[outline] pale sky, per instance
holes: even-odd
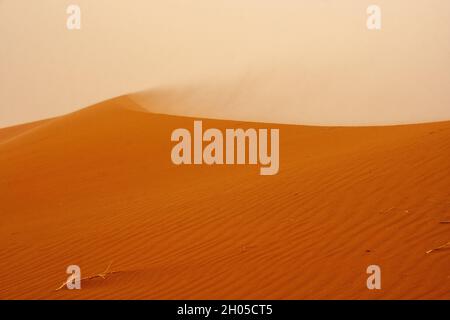
[[[157,105],[147,105],[151,111],[234,119],[306,124],[330,124],[337,125],[406,123],[450,120],[450,0],[284,0],[45,0],[0,0],[0,128],[64,114],[118,95],[149,89],[159,97]],[[366,9],[371,4],[378,4],[382,11],[382,30],[369,32],[366,27]],[[69,4],[78,4],[81,8],[82,30],[70,31],[66,27],[66,9]],[[148,104],[147,95],[139,95],[138,100]]]

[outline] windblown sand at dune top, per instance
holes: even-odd
[[[204,127],[227,128],[280,128],[280,170],[276,176],[259,176],[257,166],[175,166],[170,160],[171,143],[170,134],[175,128],[192,128],[193,118],[161,115],[145,112],[129,98],[125,96],[104,102],[68,115],[28,125],[0,130],[0,298],[113,298],[191,299],[402,298],[450,298],[450,250],[426,252],[450,242],[450,225],[440,222],[450,220],[450,122],[384,127],[319,127],[275,125],[203,119]],[[81,290],[56,290],[67,278],[66,267],[74,263],[81,267],[83,277],[102,273],[111,262],[114,273],[84,281]],[[382,267],[382,291],[369,291],[366,286],[366,267],[373,264]]]

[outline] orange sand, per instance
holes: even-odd
[[[450,241],[450,225],[438,223],[450,219],[450,122],[402,126],[357,128],[292,126],[276,125],[280,130],[280,173],[275,176],[259,176],[259,166],[174,166],[170,159],[170,133],[178,127],[192,128],[193,118],[159,115],[144,112],[127,97],[120,97],[69,115],[28,125],[0,130],[0,299],[92,299],[96,298],[171,299],[253,299],[424,298],[450,299],[450,251],[425,252]],[[83,281],[81,290],[54,291],[66,278],[65,268],[71,264],[80,265],[83,277],[102,272],[112,260],[115,273],[106,278]],[[374,292],[366,288],[366,267],[371,264],[381,265],[383,290]],[[215,120],[203,120],[204,128],[263,128],[271,125]]]

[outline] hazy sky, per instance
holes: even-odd
[[[0,127],[61,115],[118,95],[148,89],[156,90],[160,103],[149,108],[159,112],[281,122],[317,124],[371,124],[450,120],[450,0],[284,0],[46,0],[0,0]],[[371,4],[378,4],[382,10],[382,30],[369,32],[366,27],[366,9]],[[81,6],[82,30],[70,31],[66,28],[66,9],[69,4],[77,4]]]

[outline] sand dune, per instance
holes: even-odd
[[[450,299],[450,251],[425,252],[450,241],[450,225],[438,223],[450,219],[450,122],[386,127],[315,127],[280,125],[280,173],[275,176],[259,176],[257,166],[174,166],[170,160],[170,134],[174,128],[192,128],[192,118],[147,113],[125,95],[61,117],[27,126],[0,130],[0,298],[23,299],[91,299],[98,298],[205,299],[244,298],[248,299],[349,298],[425,298]],[[102,272],[111,261],[114,273],[106,279],[93,279],[82,283],[82,290],[55,290],[66,279],[65,268],[71,264],[80,265],[83,277]],[[366,289],[366,267],[377,263],[382,269],[382,290],[375,292]],[[217,120],[203,120],[205,128],[270,127],[274,125]]]

